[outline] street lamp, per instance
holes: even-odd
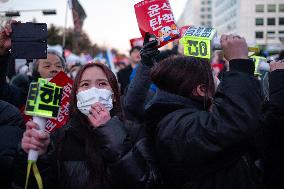
[[[56,10],[52,9],[33,9],[29,10],[23,10],[7,11],[0,11],[0,13],[5,13],[5,16],[8,17],[13,17],[20,16],[20,12],[37,12],[41,11],[43,15],[54,15],[56,14]]]
[[[42,11],[43,15],[55,15],[56,14],[56,10],[44,10]]]
[[[5,12],[5,16],[8,17],[13,17],[20,16],[20,12],[18,11],[7,11],[9,12]]]

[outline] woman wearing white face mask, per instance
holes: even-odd
[[[49,162],[43,165],[51,168],[49,169],[42,169],[41,174],[42,174],[45,188],[51,188],[86,189],[90,188],[101,189],[134,188],[156,188],[157,180],[156,170],[153,165],[151,155],[148,151],[145,138],[140,137],[139,141],[134,141],[128,134],[126,124],[121,119],[120,96],[117,81],[114,74],[104,64],[86,64],[78,73],[74,81],[70,111],[70,119],[69,123],[57,132],[52,140],[52,146],[48,134],[40,134],[34,130],[38,126],[33,122],[28,122],[27,127],[22,140],[22,148],[26,153],[31,149],[40,150],[40,154]],[[45,154],[54,154],[53,159]],[[41,160],[40,158],[37,163],[40,164]],[[53,166],[46,166],[51,163]]]

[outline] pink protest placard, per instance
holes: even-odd
[[[170,4],[168,0],[144,0],[134,5],[137,20],[139,29],[143,38],[145,37],[145,33],[148,32],[153,35],[155,35],[156,38],[159,42],[159,47],[163,46],[172,41],[180,37],[180,33],[174,18]]]

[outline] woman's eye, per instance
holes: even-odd
[[[83,83],[83,85],[82,83],[80,87],[87,87],[88,85],[88,83]]]
[[[105,82],[101,82],[100,84],[99,82],[99,86],[107,86],[107,83]]]
[[[50,66],[44,66],[44,68],[50,68]]]

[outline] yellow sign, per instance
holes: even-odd
[[[210,59],[211,58],[210,47],[211,49],[210,40],[203,40],[192,38],[186,38],[185,40],[187,43],[188,44],[184,43],[184,54],[187,56],[192,56],[197,57]]]
[[[184,45],[184,54],[187,56],[192,56],[201,58],[210,59],[212,55],[212,47],[211,43],[212,39],[216,36],[216,30],[212,28],[196,27],[192,26],[188,28],[180,42]]]
[[[261,73],[259,73],[259,68],[258,70],[260,62],[265,61],[263,62],[267,62],[267,59],[265,57],[257,56],[253,55],[255,56],[250,56],[250,58],[252,58],[255,65],[255,69],[254,74],[257,75],[261,75]]]
[[[53,83],[49,82],[45,79],[40,78],[38,82],[31,82],[30,87],[28,95],[28,100],[27,98],[25,113],[28,115],[37,116],[51,118],[56,118],[59,111],[61,101],[62,93],[63,92],[62,87],[58,86],[57,86]]]

